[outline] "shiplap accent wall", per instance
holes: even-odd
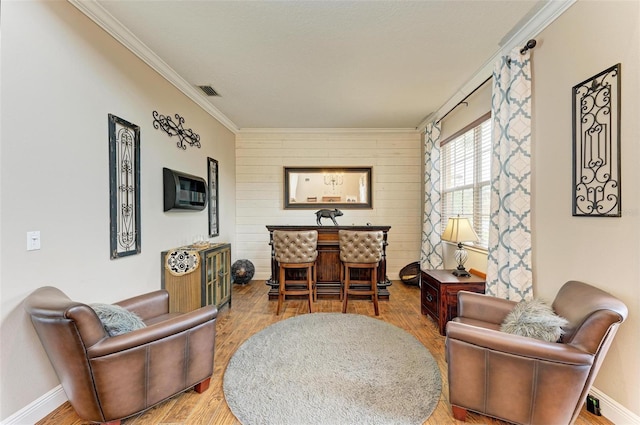
[[[240,131],[236,138],[236,258],[246,258],[252,261],[256,269],[254,279],[267,279],[270,275],[270,251],[268,232],[265,225],[315,225],[317,208],[300,210],[285,210],[283,198],[284,166],[371,166],[373,182],[373,209],[343,209],[344,216],[336,218],[340,225],[363,225],[367,223],[391,226],[388,237],[387,258],[387,274],[390,279],[397,280],[400,269],[411,262],[419,260],[422,206],[421,163],[421,137],[419,132],[410,130],[402,131],[311,131],[254,131]],[[323,225],[334,225],[329,221],[323,221]]]

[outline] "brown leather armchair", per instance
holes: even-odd
[[[569,322],[560,342],[551,342],[500,332],[500,325],[514,306],[515,302],[474,293],[461,291],[458,295],[458,317],[447,324],[446,353],[448,365],[449,397],[454,417],[459,420],[465,420],[467,410],[515,423],[526,424],[572,424],[577,417],[619,326],[627,317],[627,307],[612,295],[585,283],[571,281],[563,285],[552,304],[553,310]]]
[[[93,309],[85,304],[73,301],[57,288],[43,286],[28,296],[24,303],[25,310],[29,313],[38,335],[71,404],[81,418],[100,423],[119,424],[121,419],[140,412],[192,387],[199,393],[207,389],[213,372],[216,308],[210,305],[188,313],[169,313],[169,295],[164,289],[121,301],[116,304],[137,314],[148,326],[121,335],[109,336]]]

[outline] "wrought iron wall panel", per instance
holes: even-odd
[[[620,123],[620,77],[621,65],[617,64],[582,82],[573,87],[573,216],[582,216],[617,217],[621,216]]]
[[[176,121],[174,122],[170,116],[165,116],[160,114],[154,110],[152,114],[154,119],[152,123],[155,129],[160,129],[167,133],[170,137],[177,136],[178,138],[177,147],[185,151],[187,146],[201,148],[200,136],[191,129],[182,127],[186,120],[178,114],[175,114]]]
[[[214,237],[219,235],[219,203],[218,161],[209,157],[207,158],[208,178],[208,192],[209,198],[208,202],[209,224],[209,236]]]
[[[112,259],[140,253],[141,249],[140,236],[140,127],[111,114],[108,115],[109,132],[109,163],[110,185],[110,250]]]

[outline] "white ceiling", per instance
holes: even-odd
[[[178,80],[201,103],[221,116],[224,124],[235,130],[251,128],[416,128],[425,118],[439,109],[501,50],[501,46],[523,25],[548,5],[547,1],[531,0],[454,1],[450,0],[400,1],[205,1],[166,0],[132,1],[70,1],[86,13],[88,8],[112,19],[110,32],[126,44],[138,46],[138,56],[146,56]],[[197,85],[211,85],[221,97],[206,97],[197,89]]]

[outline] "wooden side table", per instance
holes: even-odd
[[[480,293],[485,293],[485,279],[481,277],[474,275],[467,277],[458,277],[452,274],[452,270],[421,270],[421,313],[429,316],[438,324],[441,335],[445,335],[445,327],[447,322],[457,316],[457,293],[462,290]]]

